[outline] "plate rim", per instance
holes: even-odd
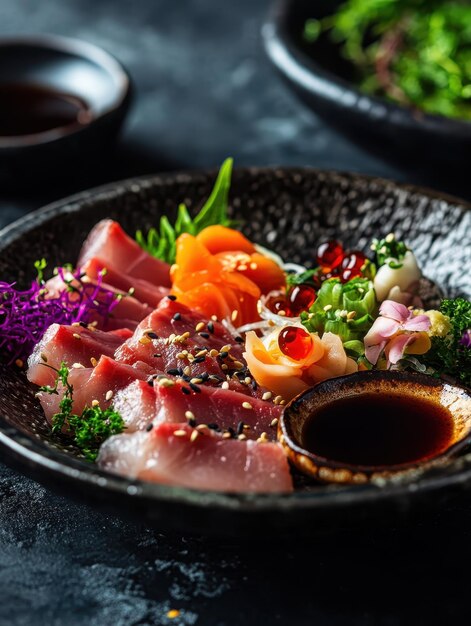
[[[248,514],[259,512],[274,514],[281,514],[300,509],[314,511],[388,501],[399,498],[464,485],[471,482],[471,468],[457,469],[436,475],[419,477],[417,481],[388,485],[383,488],[369,485],[365,486],[342,487],[328,486],[317,492],[294,492],[290,494],[239,494],[201,490],[165,485],[114,475],[51,446],[49,454],[45,454],[49,447],[45,441],[25,433],[10,423],[4,415],[0,413],[0,449],[27,468],[38,467],[49,476],[83,487],[90,486],[123,495],[143,498],[156,504],[180,504],[201,508],[208,507]],[[94,199],[103,194],[124,194],[132,190],[133,185],[147,183],[150,188],[156,184],[173,184],[198,178],[216,177],[216,169],[194,169],[142,175],[106,183],[57,200],[31,212],[0,229],[0,254],[11,244],[33,229],[60,215],[72,214],[82,210],[81,203]],[[337,177],[400,190],[456,205],[466,211],[471,211],[471,202],[430,188],[397,182],[391,179],[341,170],[291,166],[236,167],[233,175],[252,176],[281,172],[285,175],[300,173],[317,176]],[[467,457],[459,457],[462,462]]]

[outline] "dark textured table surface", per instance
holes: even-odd
[[[467,578],[461,571],[471,553],[469,525],[471,517],[467,499],[396,528],[370,528],[279,546],[256,539],[253,544],[167,536],[112,515],[106,515],[53,493],[0,463],[0,625],[106,625],[188,624],[230,626],[245,624],[298,624],[379,626],[466,623],[468,619]],[[268,0],[239,0],[236,4],[211,0],[47,0],[4,0],[0,4],[0,33],[45,32],[73,35],[105,47],[126,65],[134,79],[137,94],[121,139],[108,162],[90,174],[75,173],[73,177],[36,188],[24,184],[0,193],[0,226],[45,203],[90,186],[136,174],[191,167],[216,167],[226,155],[234,155],[237,165],[263,164],[304,165],[365,172],[435,187],[463,196],[471,196],[463,176],[440,172],[422,163],[407,171],[365,153],[329,129],[293,99],[274,74],[263,53],[259,32],[269,7]],[[169,609],[181,610],[178,618],[167,618]]]

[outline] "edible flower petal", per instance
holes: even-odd
[[[430,349],[431,343],[427,332],[431,326],[431,320],[427,315],[421,314],[417,315],[402,304],[387,300],[380,306],[380,314],[365,337],[365,354],[368,360],[374,365],[378,362],[382,352],[384,351],[389,365],[397,363],[406,352],[413,354],[423,354]]]

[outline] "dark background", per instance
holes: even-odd
[[[0,464],[0,625],[106,625],[187,624],[229,626],[248,624],[384,625],[468,623],[467,576],[461,573],[471,557],[469,501],[458,501],[446,510],[434,511],[398,527],[367,528],[319,537],[303,543],[269,544],[260,537],[246,543],[168,536],[56,495]],[[271,3],[267,0],[240,0],[236,3],[209,0],[0,0],[0,34],[44,32],[72,35],[103,46],[124,63],[132,75],[136,91],[134,103],[119,143],[107,161],[92,171],[55,172],[39,187],[19,181],[14,189],[0,191],[0,226],[46,203],[89,186],[137,174],[175,169],[217,167],[226,156],[233,155],[236,165],[310,165],[322,168],[359,171],[426,185],[468,197],[466,178],[419,163],[407,170],[367,154],[332,131],[294,100],[271,69],[262,49],[260,30]],[[180,617],[170,621],[165,615],[170,608],[181,609]]]

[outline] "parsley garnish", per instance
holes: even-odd
[[[471,387],[471,348],[466,346],[462,340],[464,335],[471,327],[471,302],[461,298],[443,300],[440,306],[440,311],[449,317],[452,329],[446,337],[432,337],[432,347],[421,359],[422,362],[433,369],[437,374],[450,376],[466,386]]]
[[[196,235],[208,226],[215,225],[230,226],[231,222],[227,217],[228,197],[231,181],[233,160],[229,158],[223,162],[211,194],[199,212],[192,221],[187,208],[184,204],[179,204],[177,218],[173,227],[166,216],[161,217],[159,229],[151,228],[148,233],[146,238],[140,230],[136,232],[136,240],[143,249],[153,256],[170,264],[174,262],[176,253],[176,241],[181,234],[186,233]]]
[[[99,406],[93,407],[86,406],[80,415],[72,413],[73,397],[73,387],[68,381],[69,369],[63,361],[59,369],[53,368],[57,373],[57,377],[54,386],[42,386],[39,390],[51,394],[58,394],[58,385],[62,385],[63,396],[59,404],[60,411],[52,416],[52,433],[60,433],[65,425],[69,429],[75,443],[88,460],[95,462],[99,448],[104,441],[111,436],[123,432],[125,427],[122,417],[111,407],[103,410]]]

